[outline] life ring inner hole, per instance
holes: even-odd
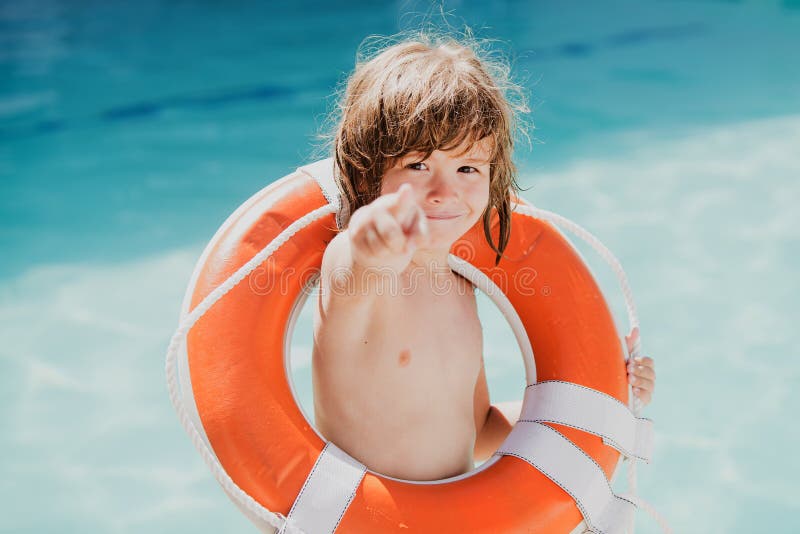
[[[515,401],[522,398],[527,384],[524,360],[520,346],[516,343],[513,329],[493,298],[480,289],[476,293],[478,313],[484,332],[484,357],[488,389],[491,403]],[[285,333],[284,366],[288,382],[296,404],[310,426],[323,442],[327,441],[315,426],[312,375],[313,321],[313,305],[319,293],[319,280],[317,276],[309,279],[304,290],[300,292],[293,306]],[[469,477],[491,466],[500,457],[494,456],[484,461],[476,462],[475,467],[467,473],[450,478],[430,481],[420,481],[395,478],[384,474],[368,470],[384,478],[415,484],[434,484],[451,482]]]

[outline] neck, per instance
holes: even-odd
[[[409,267],[420,267],[428,271],[439,271],[444,270],[449,272],[450,268],[448,262],[449,250],[443,249],[417,249],[413,255],[410,262]]]

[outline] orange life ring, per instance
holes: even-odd
[[[301,229],[200,317],[186,336],[185,356],[190,378],[189,390],[204,436],[227,475],[247,494],[266,509],[287,515],[326,443],[299,409],[287,371],[288,326],[310,283],[318,273],[324,250],[337,231],[337,214],[331,213]],[[599,391],[627,405],[629,391],[621,341],[605,299],[591,273],[569,242],[549,223],[514,212],[509,244],[499,268],[494,266],[495,255],[486,242],[480,223],[467,232],[452,250],[496,281],[498,273],[507,281],[526,271],[527,292],[514,291],[510,283],[503,289],[519,316],[535,353],[535,371],[539,381],[564,381]],[[398,480],[367,470],[335,531],[348,533],[471,532],[513,533],[522,532],[572,533],[583,521],[582,513],[570,494],[521,458],[507,455],[494,457],[478,469],[455,480],[427,484]],[[300,170],[276,181],[246,201],[218,231],[198,263],[184,304],[186,314],[297,219],[329,203],[315,178]],[[590,457],[610,480],[621,461],[621,453],[599,437],[564,425],[549,423]]]

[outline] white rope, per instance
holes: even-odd
[[[630,500],[635,503],[637,507],[644,509],[656,522],[664,533],[668,534],[674,534],[671,528],[667,523],[665,518],[660,514],[646,501],[639,496],[628,493],[626,494],[619,494],[620,497]]]
[[[184,317],[170,341],[166,359],[166,371],[168,388],[170,399],[186,432],[217,480],[227,493],[238,500],[250,512],[259,519],[278,529],[286,525],[286,533],[304,534],[302,530],[281,514],[269,511],[239,487],[230,477],[212,453],[191,419],[180,397],[176,367],[177,355],[181,342],[195,323],[220,299],[296,233],[314,221],[336,211],[334,206],[328,204],[310,212],[292,223],[250,260],[207,296],[188,314]]]
[[[558,214],[528,205],[519,203],[514,205],[517,212],[535,218],[546,220],[569,231],[583,240],[597,252],[601,257],[613,270],[621,287],[625,302],[631,332],[639,328],[639,322],[631,288],[626,275],[619,261],[599,239],[578,224]],[[628,464],[627,478],[629,494],[633,500],[641,504],[641,507],[651,515],[666,534],[672,532],[663,517],[658,514],[653,508],[642,499],[637,496],[637,470],[636,457],[626,456],[624,461]],[[629,407],[635,416],[639,417],[643,407],[640,397],[633,395],[629,383],[628,387],[629,399]],[[626,365],[633,358],[638,358],[641,354],[641,335],[637,335],[634,344],[626,361]],[[634,534],[634,527],[633,520],[629,527],[630,533]]]
[[[531,206],[523,204],[515,204],[515,211],[532,217],[549,221],[568,230],[585,241],[609,264],[618,278],[625,300],[629,322],[632,329],[639,326],[638,316],[630,287],[625,273],[620,263],[610,250],[592,234],[576,223],[558,214]]]

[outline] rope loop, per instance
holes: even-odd
[[[632,358],[640,357],[641,351],[641,337],[638,333],[639,322],[632,291],[625,273],[619,261],[613,254],[598,238],[576,223],[567,218],[552,212],[534,207],[527,204],[518,203],[513,206],[517,212],[535,218],[545,220],[552,223],[557,227],[565,229],[582,239],[612,268],[619,282],[625,301],[631,335],[636,332],[634,344],[629,353],[626,363]],[[630,456],[626,456],[623,461],[627,463],[627,480],[630,500],[638,503],[656,520],[663,532],[671,534],[671,530],[664,519],[653,508],[637,495],[637,458]],[[641,400],[638,396],[633,395],[629,384],[629,408],[635,416],[639,417],[643,407]],[[633,534],[635,527],[633,520],[628,529]]]
[[[334,206],[327,204],[310,212],[292,223],[250,260],[204,298],[190,313],[183,317],[170,342],[167,353],[165,367],[169,397],[182,425],[196,448],[218,482],[229,495],[234,498],[256,518],[279,530],[285,526],[287,531],[293,534],[306,534],[283,515],[274,513],[257,502],[234,482],[221,465],[199,433],[184,404],[179,391],[180,387],[177,377],[177,357],[179,349],[190,329],[212,306],[286,242],[296,233],[318,219],[336,211]]]

